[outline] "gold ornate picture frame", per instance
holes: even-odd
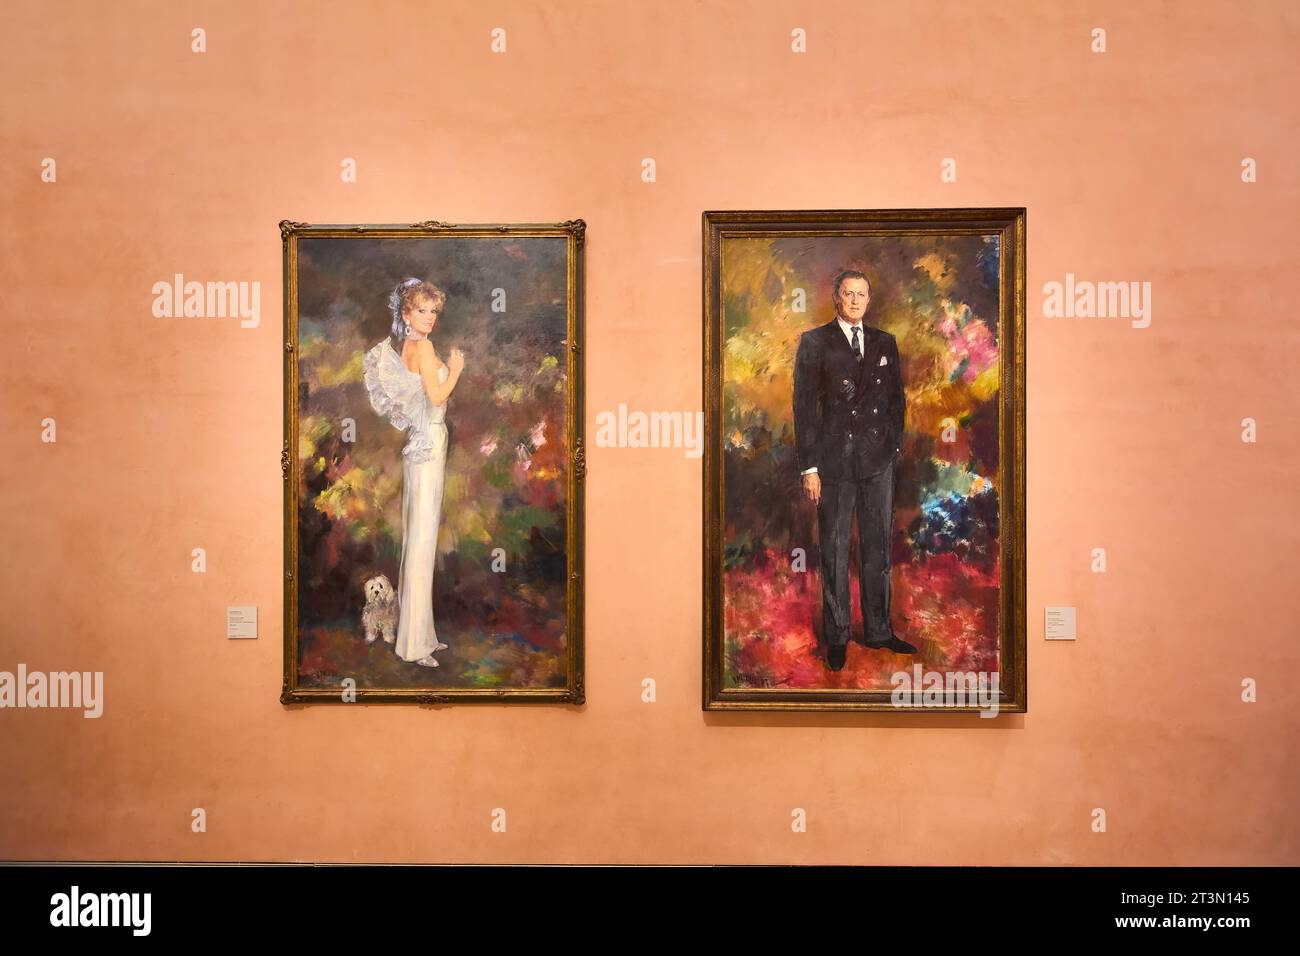
[[[1025,209],[936,209],[706,212],[703,216],[704,477],[703,709],[915,713],[1023,713],[1027,709],[1025,558]]]
[[[585,222],[573,220],[554,224],[455,225],[433,221],[404,225],[315,225],[281,222],[284,271],[284,658],[282,703],[583,703],[584,270]]]

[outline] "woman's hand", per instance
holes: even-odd
[[[458,374],[463,370],[465,362],[464,353],[458,348],[453,348],[450,353],[448,364],[451,373]]]

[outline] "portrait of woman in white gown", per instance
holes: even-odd
[[[407,435],[403,453],[401,552],[398,581],[398,621],[393,649],[401,660],[427,667],[440,666],[433,654],[449,646],[438,639],[434,618],[433,584],[448,451],[447,400],[456,387],[464,367],[464,353],[453,347],[444,363],[429,338],[446,303],[446,294],[433,283],[410,277],[400,282],[389,297],[393,333],[372,347],[363,358],[363,378],[372,408]]]
[[[281,699],[287,702],[377,701],[421,703],[582,700],[582,495],[585,461],[582,444],[582,272],[585,223],[458,225],[437,222],[372,227],[281,223],[285,254],[285,430],[281,461],[285,484],[285,676]]]

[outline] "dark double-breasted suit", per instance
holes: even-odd
[[[837,319],[801,334],[796,355],[793,402],[797,467],[801,475],[815,467],[822,483],[818,513],[823,599],[823,636],[830,646],[845,646],[850,636],[849,554],[853,519],[856,513],[859,537],[859,583],[866,644],[882,644],[892,636],[890,617],[890,549],[892,533],[894,463],[901,450],[905,417],[905,397],[897,345],[893,335],[862,323],[862,353],[860,359]]]

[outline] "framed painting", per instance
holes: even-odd
[[[806,710],[997,714],[1025,712],[1025,212],[1024,208],[855,211],[707,212],[703,216],[705,417],[703,706],[707,710]]]
[[[315,225],[281,222],[284,258],[284,675],[281,702],[583,702],[583,221],[553,224],[455,225],[431,221],[408,225]]]

